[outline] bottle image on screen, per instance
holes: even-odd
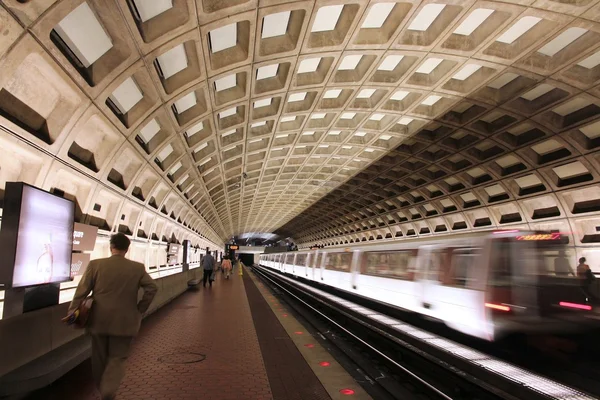
[[[48,236],[43,245],[43,252],[40,256],[37,261],[37,272],[42,278],[43,282],[47,283],[51,282],[53,273],[53,258],[52,239],[52,235],[48,235]]]

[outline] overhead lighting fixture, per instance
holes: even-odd
[[[340,118],[345,120],[349,120],[353,119],[356,115],[356,113],[352,112],[345,112],[347,113],[343,113]]]
[[[180,44],[162,54],[157,57],[157,62],[160,68],[163,79],[167,79],[173,76],[188,67],[188,62],[186,52],[183,44]]]
[[[371,8],[361,27],[361,28],[366,29],[377,29],[381,28],[389,16],[396,3],[375,3]]]
[[[410,124],[410,123],[414,121],[414,119],[412,118],[407,117],[403,117],[396,123],[399,124],[404,125],[406,126]]]
[[[531,16],[525,16],[517,21],[514,25],[497,38],[496,41],[507,44],[511,44],[536,25],[543,19]]]
[[[340,135],[341,131],[337,130],[332,130],[334,131],[330,131],[329,130],[328,135],[336,136]]]
[[[410,92],[399,90],[401,91],[397,91],[392,95],[391,100],[400,101],[404,100],[410,93]]]
[[[250,126],[253,128],[262,127],[260,126],[264,126],[268,123],[265,121],[261,121],[259,122],[254,123]]]
[[[471,13],[461,24],[453,33],[459,35],[470,36],[495,10],[491,9],[478,8]]]
[[[380,138],[382,140],[387,141],[391,139],[393,137],[390,135],[381,135]]]
[[[222,119],[236,114],[237,112],[237,107],[234,107],[223,111],[219,113],[219,118]]]
[[[317,71],[319,65],[321,61],[321,57],[319,57],[315,58],[303,59],[300,63],[298,69],[298,74],[305,73],[309,73]]]
[[[321,144],[320,146],[319,144],[319,148],[329,148],[329,145],[325,144]]]
[[[402,60],[405,57],[402,55],[388,55],[383,61],[378,68],[378,70],[387,71],[391,71],[395,70],[398,65]]]
[[[173,153],[174,150],[171,144],[168,144],[165,148],[158,153],[157,158],[162,162],[172,153]]]
[[[482,68],[482,66],[477,64],[468,64],[465,66],[453,76],[453,79],[463,81],[467,79],[476,72]]]
[[[133,79],[130,77],[125,80],[121,85],[119,85],[109,97],[122,114],[126,114],[130,110],[143,98],[143,94]]]
[[[83,2],[56,25],[54,29],[61,38],[85,68],[90,66],[113,47],[111,39],[105,31],[87,2]]]
[[[256,79],[261,80],[276,77],[276,76],[278,72],[279,64],[271,64],[273,65],[262,66],[264,67],[259,67],[257,70],[257,75]]]
[[[270,38],[275,37],[282,36],[286,34],[291,12],[289,11],[285,11],[277,13],[271,14],[264,17],[263,21],[262,32],[262,39]]]
[[[428,74],[429,74],[439,66],[444,60],[440,58],[436,58],[433,57],[426,59],[416,71],[417,73]]]
[[[173,4],[172,0],[154,0],[150,1],[144,0],[134,0],[135,7],[139,15],[141,22],[145,22],[173,8]]]
[[[307,132],[303,132],[302,135],[305,136],[310,136],[314,135],[315,132],[313,131],[305,131]]]
[[[349,150],[353,148],[353,146],[345,145],[344,146],[343,144],[342,149]]]
[[[422,104],[428,106],[432,106],[439,101],[442,97],[437,95],[432,95],[430,96],[422,102]]]
[[[323,97],[327,99],[336,98],[338,98],[340,95],[342,91],[341,89],[334,89],[326,91]]]
[[[305,92],[299,92],[301,93],[296,93],[290,94],[289,99],[288,97],[288,102],[297,102],[305,100],[307,93]]]
[[[182,163],[181,162],[177,162],[169,171],[169,175],[174,175],[179,169],[183,167]]]
[[[326,115],[325,113],[316,113],[311,115],[311,119],[324,119]]]
[[[376,89],[364,89],[358,94],[357,98],[371,98],[371,96],[375,93]]]
[[[325,32],[334,30],[336,26],[345,5],[333,5],[331,6],[324,6],[319,8],[310,31],[314,33],[319,32]]]
[[[193,91],[176,101],[174,103],[175,106],[178,114],[181,114],[187,110],[191,108],[197,104],[197,100],[195,92],[194,93]]]
[[[373,114],[370,118],[370,120],[377,121],[381,121],[385,116],[385,114],[375,113],[377,114]]]
[[[363,55],[358,54],[360,55],[348,55],[343,58],[338,70],[352,70],[356,69],[357,66],[361,60],[363,56]]]
[[[160,130],[161,129],[159,124],[158,123],[154,117],[148,124],[146,124],[142,129],[141,127],[139,136],[143,139],[144,143],[148,144],[155,136]]]
[[[215,29],[209,32],[210,44],[211,49],[212,53],[216,53],[236,46],[237,44],[237,23],[234,23]]]
[[[557,37],[548,43],[538,50],[538,53],[545,55],[549,57],[552,57],[575,41],[589,31],[589,30],[577,27],[572,27],[563,32]]]
[[[272,102],[272,98],[268,98],[266,99],[262,99],[254,102],[254,108],[259,108],[263,107],[270,106]]]
[[[354,134],[354,135],[358,137],[362,137],[366,136],[367,133],[363,131],[359,131]]]
[[[215,89],[218,92],[226,90],[235,87],[237,84],[237,78],[236,74],[232,74],[216,80],[214,81]]]
[[[191,127],[186,131],[186,135],[188,138],[192,136],[196,133],[204,129],[204,127],[203,122],[200,122],[195,125]]]
[[[426,31],[439,15],[445,7],[445,4],[426,4],[421,10],[417,16],[412,21],[408,28],[409,30],[422,31]]]
[[[370,148],[365,148],[365,150],[363,151],[371,153],[374,152],[374,149]]]
[[[282,134],[275,136],[275,138],[286,138],[290,135],[288,134]]]

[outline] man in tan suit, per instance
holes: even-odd
[[[86,328],[92,339],[92,365],[95,382],[103,400],[113,400],[125,373],[125,364],[133,337],[137,335],[141,324],[142,314],[146,312],[158,289],[153,280],[147,273],[143,264],[126,259],[125,255],[129,250],[130,240],[124,235],[119,233],[112,236],[110,242],[111,258],[91,260],[79,284],[68,313],[75,311],[82,301],[92,292],[93,304]],[[140,287],[144,291],[142,299],[138,303],[138,294]]]

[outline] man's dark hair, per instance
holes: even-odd
[[[117,233],[117,234],[112,235],[110,239],[110,246],[115,249],[121,251],[126,251],[128,250],[130,245],[130,241],[125,234],[121,233]]]
[[[206,253],[209,254],[210,254],[210,249],[208,246],[206,249]]]

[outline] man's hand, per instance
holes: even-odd
[[[65,317],[61,319],[61,321],[69,325],[71,325],[75,323],[79,316],[79,310],[75,310],[75,311]]]

